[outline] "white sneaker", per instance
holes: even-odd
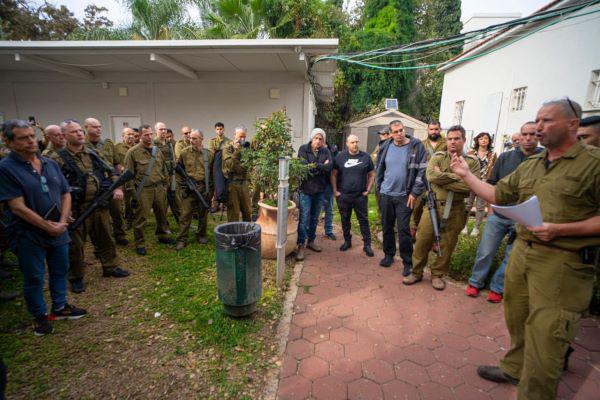
[[[468,235],[469,231],[468,233],[468,225],[465,225],[465,227],[463,229],[460,233],[462,235]]]
[[[479,235],[479,231],[478,227],[474,227],[473,230],[472,230],[470,235],[473,237],[475,237]]]

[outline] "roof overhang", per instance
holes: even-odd
[[[317,85],[317,97],[322,96],[329,97],[333,92],[333,74],[337,68],[335,62],[318,63],[313,71],[309,71],[310,62],[314,57],[337,52],[339,43],[338,39],[251,39],[247,40],[184,40],[70,41],[0,41],[0,71],[28,71],[32,72],[51,71],[79,79],[86,80],[94,80],[97,74],[107,72],[172,72],[191,80],[199,79],[204,72],[287,72],[312,75]]]

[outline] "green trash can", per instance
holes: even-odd
[[[217,280],[218,296],[224,307],[225,313],[231,316],[238,317],[246,316],[255,312],[262,293],[261,242],[261,229],[258,224],[247,222],[232,222],[218,225],[215,229]]]

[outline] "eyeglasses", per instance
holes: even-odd
[[[572,102],[568,96],[565,96],[561,97],[551,100],[551,102],[556,101],[565,101],[567,102],[575,117],[576,118],[580,118],[580,117],[574,106]]]
[[[48,193],[49,191],[49,189],[47,185],[47,181],[45,176],[41,176],[40,178],[41,184],[41,189],[43,193]]]

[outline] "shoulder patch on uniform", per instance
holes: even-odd
[[[448,152],[444,151],[437,151],[439,152],[435,152],[434,155],[435,156],[442,156],[446,154]]]
[[[594,158],[600,160],[600,148],[590,146],[586,146],[586,148],[588,152],[589,155]]]
[[[478,161],[477,157],[473,155],[469,154],[465,154],[464,156],[465,158],[469,158],[473,160]]]

